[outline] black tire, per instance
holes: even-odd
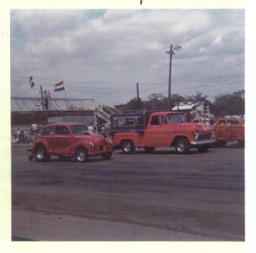
[[[122,150],[124,154],[129,154],[134,152],[135,151],[135,147],[133,141],[129,140],[126,140],[122,142]]]
[[[50,158],[50,157],[47,153],[45,147],[43,145],[39,145],[37,146],[36,147],[34,153],[35,161],[40,162],[48,161]]]
[[[80,163],[87,161],[88,159],[88,154],[86,149],[82,147],[81,147],[77,149],[76,154],[76,161],[78,162],[82,162]]]
[[[208,151],[209,146],[207,145],[201,145],[203,146],[198,146],[197,148],[200,153],[204,153]]]
[[[189,143],[187,139],[185,138],[180,138],[175,141],[175,146],[174,144],[175,149],[178,154],[184,154],[188,153],[189,149]]]
[[[102,154],[102,158],[105,160],[109,160],[112,156],[112,152],[108,153],[106,153]]]
[[[155,147],[144,147],[144,150],[149,153],[154,151],[155,149]]]

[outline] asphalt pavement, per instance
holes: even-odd
[[[115,151],[112,158],[106,161],[96,157],[83,164],[73,161],[65,162],[56,157],[52,157],[51,161],[42,163],[28,161],[28,151],[29,145],[12,146],[12,235],[14,240],[59,241],[241,241],[245,240],[244,179],[244,149],[236,146],[210,149],[208,153],[199,153],[195,150],[186,155],[177,155],[172,150],[164,149],[158,149],[149,155],[140,149],[131,155],[124,155],[119,151]]]

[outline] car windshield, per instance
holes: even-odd
[[[185,122],[182,116],[182,114],[178,113],[169,113],[171,114],[167,114],[165,118],[165,123],[168,124],[179,123],[183,123]]]
[[[78,134],[85,133],[89,130],[88,129],[85,125],[74,125],[70,127],[72,134]]]

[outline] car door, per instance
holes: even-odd
[[[51,153],[55,148],[55,140],[54,127],[52,126],[48,126],[44,128],[41,134],[41,138],[46,141],[47,145],[48,152]]]
[[[61,125],[57,125],[56,127],[55,125],[55,153],[61,155],[67,155],[67,157],[70,153],[70,146],[72,145],[73,141],[73,136],[70,131],[68,127],[66,126]]]
[[[227,136],[226,135],[227,128],[226,124],[226,120],[225,119],[221,119],[218,121],[217,122],[214,129],[215,129],[215,136],[217,140],[226,140]]]
[[[227,140],[232,141],[240,140],[241,132],[242,127],[241,126],[239,123],[240,123],[238,119],[228,119],[227,122],[227,127],[228,131],[226,132],[227,136]]]

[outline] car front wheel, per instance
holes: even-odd
[[[78,148],[78,149],[76,153],[76,160],[79,162],[84,162],[88,159],[88,155],[86,149],[82,147]]]
[[[184,154],[188,153],[189,149],[189,143],[187,139],[185,138],[180,138],[176,140],[175,145],[175,149],[178,154]]]
[[[42,145],[38,145],[35,149],[34,155],[35,159],[37,162],[41,162],[46,161],[50,159],[50,157],[47,153],[45,147]]]

